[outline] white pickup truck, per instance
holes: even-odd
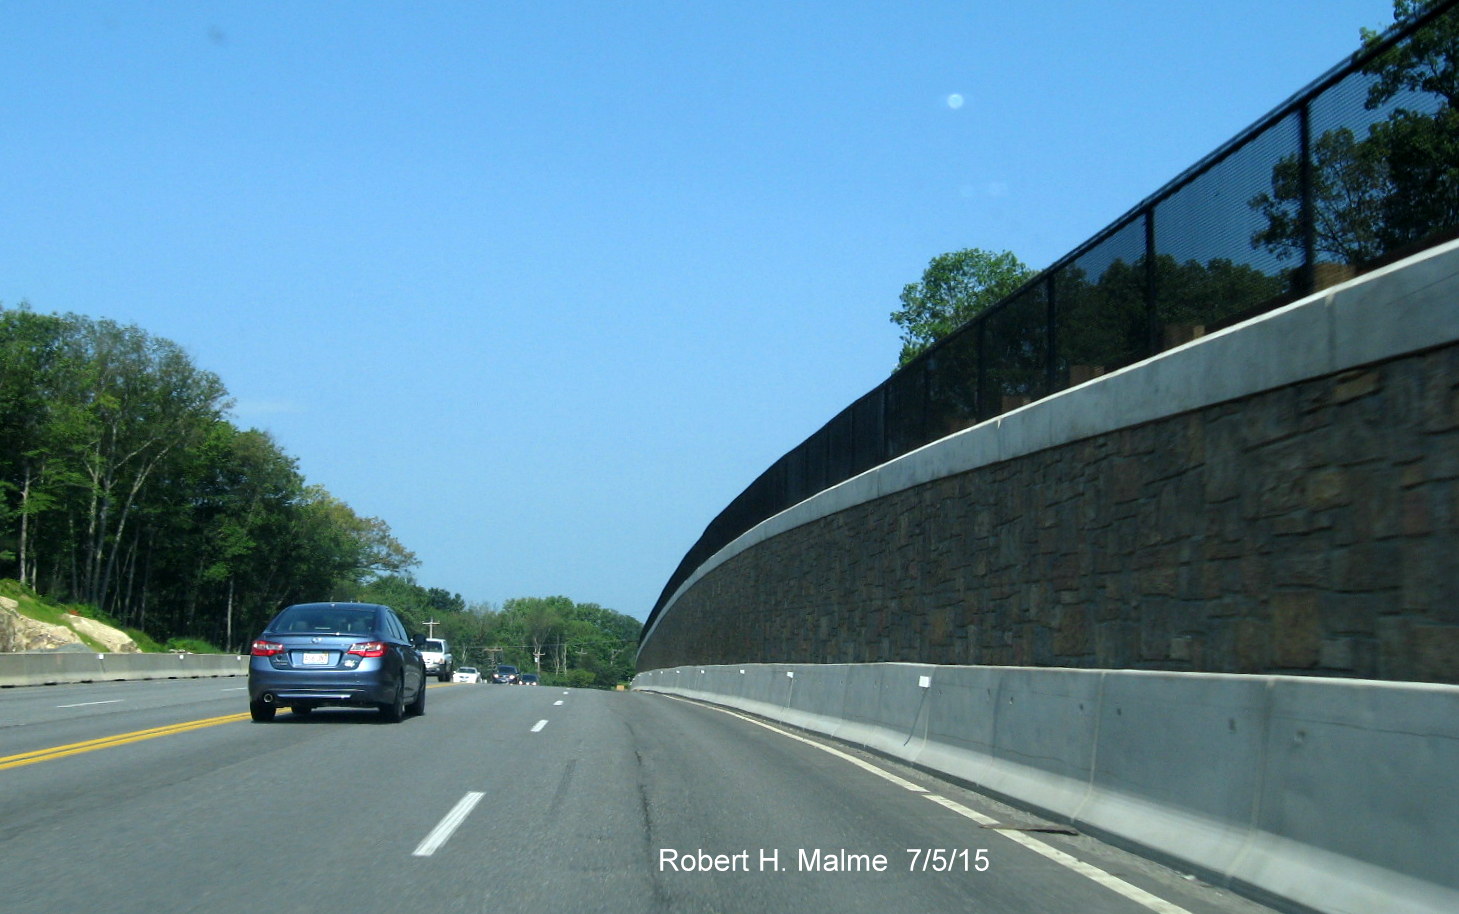
[[[444,639],[426,638],[420,649],[425,666],[427,676],[435,676],[440,682],[447,682],[451,681],[454,668],[454,662],[448,642]]]

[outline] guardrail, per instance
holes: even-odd
[[[0,688],[7,687],[126,680],[195,678],[247,675],[249,658],[245,656],[180,653],[151,654],[74,652],[0,653]]]
[[[968,783],[993,794],[1271,903],[1343,914],[1451,914],[1459,909],[1459,874],[1451,853],[1459,844],[1459,794],[1451,788],[1459,762],[1459,686],[1272,676],[886,664],[768,665],[667,668],[637,675],[632,688],[707,700],[833,737]]]

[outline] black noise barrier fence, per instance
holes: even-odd
[[[1357,52],[1009,296],[944,339],[845,409],[765,471],[712,521],[670,578],[644,626],[645,638],[668,601],[701,563],[760,522],[846,479],[952,433],[1315,292],[1459,234],[1459,0],[1442,0],[1364,42]]]

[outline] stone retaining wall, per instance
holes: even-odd
[[[683,590],[640,650],[639,669],[698,663],[914,662],[1248,673],[1294,673],[1459,683],[1459,344],[1449,343],[993,462],[859,503],[780,532],[724,560]],[[1453,323],[1453,297],[1441,301],[1439,318]]]

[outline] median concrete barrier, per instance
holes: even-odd
[[[247,676],[248,660],[247,656],[180,653],[153,654],[66,652],[37,652],[0,654],[0,687],[26,686],[84,682],[151,679]]]
[[[1295,677],[889,664],[764,665],[670,669],[638,674],[632,688],[680,695],[730,706],[849,742],[951,777],[1271,903],[1337,914],[1451,914],[1459,909],[1459,876],[1450,851],[1459,845],[1459,793],[1452,789],[1459,762],[1459,686]]]

